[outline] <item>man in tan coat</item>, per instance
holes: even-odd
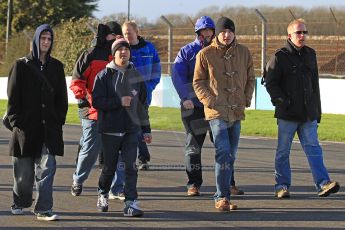
[[[197,56],[193,82],[193,87],[198,98],[204,105],[205,119],[208,120],[212,131],[216,150],[215,159],[216,192],[214,195],[216,209],[220,211],[230,211],[230,186],[231,174],[236,156],[241,128],[241,120],[244,120],[245,116],[244,112],[245,108],[250,106],[251,101],[254,88],[254,82],[255,78],[254,74],[252,58],[248,48],[238,43],[235,36],[235,26],[232,20],[222,16],[216,23],[215,35],[212,44],[199,52]]]

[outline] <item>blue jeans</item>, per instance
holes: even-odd
[[[101,150],[101,144],[100,135],[97,128],[97,121],[93,120],[86,119],[82,119],[82,136],[80,140],[81,148],[79,152],[78,160],[76,170],[73,175],[73,181],[79,184],[83,184],[88,177],[94,165]]]
[[[291,171],[289,158],[291,147],[292,142],[295,134],[297,132],[300,142],[309,162],[315,185],[318,191],[326,182],[330,181],[328,173],[323,161],[323,153],[318,141],[317,127],[318,127],[316,120],[312,121],[302,122],[296,122],[278,119],[278,144],[276,152],[275,161],[275,179],[276,181],[275,190],[278,190],[282,188],[290,188],[291,184]]]
[[[203,182],[202,175],[201,151],[207,132],[210,128],[208,123],[209,122],[205,121],[204,108],[202,107],[194,107],[194,109],[185,109],[182,105],[181,110],[181,116],[184,127],[186,132],[185,155],[185,163],[186,171],[188,179],[187,184],[187,188],[194,187],[200,188]]]
[[[122,193],[124,190],[125,172],[125,164],[122,159],[122,155],[120,152],[118,159],[118,161],[116,169],[114,178],[110,189],[113,194]]]
[[[26,208],[30,207],[32,204],[33,187],[35,181],[36,183],[36,194],[34,210],[35,213],[43,213],[48,212],[52,210],[53,204],[53,183],[56,170],[56,161],[54,155],[49,154],[48,149],[43,145],[42,151],[40,156],[36,157],[12,157],[13,169],[14,184],[13,191],[13,201],[15,205],[19,207]]]
[[[99,178],[98,187],[98,194],[104,195],[108,194],[114,177],[116,168],[118,163],[119,153],[121,150],[121,155],[124,163],[125,173],[125,185],[124,187],[125,201],[129,200],[132,201],[137,199],[137,176],[138,176],[136,167],[137,149],[138,144],[137,133],[127,133],[123,136],[117,136],[105,134],[101,135],[104,160],[104,165],[101,174]]]
[[[209,121],[213,136],[215,148],[215,165],[216,191],[214,195],[214,199],[216,200],[220,198],[226,198],[230,200],[230,186],[233,168],[237,153],[241,127],[241,122],[240,120],[233,122],[228,122],[224,120],[220,119],[214,119]]]
[[[121,154],[120,154],[118,159],[118,163],[115,174],[111,187],[111,192],[114,194],[120,193],[124,191],[125,172],[124,167],[124,162],[123,162]],[[143,134],[141,130],[137,133],[138,143],[138,160],[142,162],[146,162],[150,161],[150,154],[148,148],[146,144],[143,140]]]

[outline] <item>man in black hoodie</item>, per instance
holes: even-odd
[[[64,147],[62,131],[62,126],[64,125],[68,107],[67,91],[63,64],[58,60],[50,56],[54,38],[53,31],[49,25],[43,24],[36,29],[32,44],[32,51],[28,56],[18,59],[11,68],[9,75],[7,92],[8,94],[8,104],[7,108],[9,120],[13,129],[13,133],[9,145],[10,155],[12,156],[14,185],[13,190],[13,203],[11,210],[13,215],[17,215],[24,214],[23,209],[32,206],[33,183],[36,182],[36,195],[34,208],[33,210],[36,215],[38,220],[57,220],[58,216],[52,212],[53,200],[53,183],[56,170],[56,164],[55,155],[63,156],[64,152]]]
[[[115,39],[122,37],[122,32],[121,27],[117,22],[112,21],[105,24],[99,24],[96,37],[93,41],[92,47],[84,51],[80,56],[76,63],[73,71],[72,80],[70,87],[78,101],[79,113],[81,121],[82,131],[82,135],[80,141],[80,149],[78,152],[78,159],[75,172],[73,174],[73,182],[71,188],[71,194],[74,196],[79,196],[82,192],[82,185],[88,177],[97,159],[97,157],[101,151],[101,143],[100,136],[97,131],[97,110],[92,105],[92,98],[91,96],[96,74],[106,67],[107,63],[112,60],[111,50],[111,46]]]

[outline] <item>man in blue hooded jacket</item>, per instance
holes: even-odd
[[[172,81],[181,101],[181,118],[186,131],[185,158],[186,172],[188,177],[187,188],[187,196],[200,196],[200,188],[203,181],[202,176],[201,149],[205,139],[207,131],[209,130],[209,125],[205,118],[203,105],[196,96],[192,85],[196,60],[196,56],[201,49],[209,45],[214,36],[215,29],[215,25],[212,19],[207,16],[202,16],[196,21],[195,28],[195,32],[197,36],[195,40],[181,48],[175,60],[173,68]],[[232,176],[231,185],[231,194],[236,195],[243,195],[244,192],[235,186],[234,176]]]
[[[68,107],[67,90],[64,70],[63,65],[60,61],[50,56],[54,38],[53,31],[48,24],[43,24],[36,29],[32,44],[32,51],[28,56],[18,59],[11,68],[9,75],[7,92],[8,94],[8,103],[7,108],[9,120],[13,129],[12,137],[9,145],[10,155],[12,156],[14,184],[13,189],[13,204],[11,208],[12,215],[20,215],[24,214],[23,209],[31,206],[33,201],[32,197],[33,193],[33,184],[36,183],[36,196],[33,211],[36,215],[38,220],[57,220],[59,216],[52,212],[53,202],[53,183],[56,170],[56,162],[55,155],[63,156],[64,152],[64,148],[62,126],[64,125]]]
[[[143,76],[145,83],[147,91],[147,98],[145,104],[147,111],[152,99],[152,93],[155,88],[160,81],[161,75],[161,66],[159,56],[157,51],[152,43],[148,41],[143,39],[139,34],[138,26],[135,21],[126,21],[122,26],[122,31],[125,39],[129,42],[131,51],[131,61],[140,74]],[[137,167],[141,170],[145,170],[148,169],[148,163],[150,160],[150,154],[146,144],[143,140],[143,136],[140,132],[138,136],[139,141],[138,154],[139,166]]]

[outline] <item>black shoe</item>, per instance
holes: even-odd
[[[139,201],[135,200],[134,201],[126,203],[127,203],[124,209],[124,216],[129,217],[138,217],[143,216],[144,212],[138,207],[138,202]]]
[[[82,192],[82,184],[73,183],[71,187],[71,194],[74,196],[80,196]]]
[[[11,207],[11,211],[13,215],[22,215],[24,214],[23,209],[22,207],[18,207],[17,205],[13,204]]]
[[[55,214],[51,211],[44,213],[38,213],[36,214],[37,220],[53,221],[60,219],[58,218],[60,217],[56,214]]]
[[[141,170],[148,170],[149,169],[149,165],[147,161],[139,161],[138,169]]]

